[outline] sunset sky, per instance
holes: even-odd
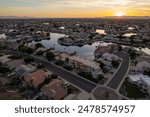
[[[150,16],[150,0],[0,0],[0,16],[20,16],[39,17],[94,17],[113,16],[124,16],[122,15],[131,16]]]

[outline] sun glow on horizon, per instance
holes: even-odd
[[[66,18],[78,18],[83,17],[87,18],[92,17],[92,18],[99,17],[115,16],[119,18],[122,18],[122,16],[150,16],[150,0],[0,0],[0,16],[21,16],[45,18],[53,17],[55,18],[59,17]]]
[[[127,14],[123,13],[125,12],[119,11],[115,13],[115,16],[122,17],[120,16],[125,16]]]

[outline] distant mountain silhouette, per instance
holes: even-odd
[[[150,19],[150,16],[120,16],[122,17],[114,16],[107,16],[105,17],[96,17],[94,18],[107,19]],[[31,18],[36,19],[35,17],[21,16],[0,16],[0,19],[33,19]],[[56,18],[54,18],[54,19],[58,19]],[[41,18],[44,19],[46,18]],[[89,18],[84,18],[87,19]],[[59,19],[61,19],[60,17]],[[40,19],[40,18],[39,17],[39,19]],[[71,19],[72,19],[72,18],[71,17]],[[77,19],[78,19],[78,18],[77,17]],[[53,18],[52,18],[52,19],[53,19]]]
[[[19,16],[0,16],[0,19],[29,19],[33,17],[21,16],[23,17]]]

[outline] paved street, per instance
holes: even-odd
[[[130,64],[129,55],[125,53],[121,52],[123,53],[117,53],[115,54],[123,59],[123,60],[121,65],[118,71],[110,81],[107,85],[109,87],[114,88],[112,89],[117,89],[120,85],[121,82],[122,84],[122,80],[123,81],[128,70]]]
[[[89,93],[93,92],[92,91],[97,85],[77,75],[63,69],[53,64],[48,61],[38,57],[31,55],[31,56],[35,58],[36,61],[43,64],[46,68],[59,76],[78,87],[88,92]],[[123,59],[123,60],[121,65],[118,71],[110,81],[107,85],[106,88],[107,86],[114,89],[117,89],[120,84],[124,79],[124,77],[126,74],[128,70],[130,60],[129,62],[129,56],[125,53],[117,53],[115,54]],[[22,54],[26,55],[26,54],[19,52],[9,51],[9,53],[12,52],[10,53],[15,53]]]
[[[38,58],[34,56],[33,56],[37,61],[43,64],[46,68],[59,76],[75,85],[84,90],[88,92],[89,94],[96,86],[97,85],[93,83],[86,80],[79,76],[74,74],[59,67],[45,60]]]
[[[82,89],[88,92],[88,93],[92,93],[91,92],[96,86],[97,85],[89,81],[87,81],[87,80],[83,78],[68,71],[66,71],[66,70],[59,67],[53,64],[48,61],[35,56],[31,55],[38,63],[42,63],[46,68],[56,74],[62,78],[75,85],[76,86],[77,86]],[[3,50],[3,52],[14,54],[22,54],[26,56],[30,56],[29,55],[21,52],[12,51],[8,50]]]

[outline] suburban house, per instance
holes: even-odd
[[[38,70],[32,73],[27,74],[24,78],[24,81],[31,86],[35,88],[36,88],[42,83],[45,81],[47,75],[45,71],[43,70]]]
[[[6,45],[6,35],[4,34],[0,34],[0,46],[2,46],[2,47]]]
[[[102,45],[98,46],[98,47],[95,51],[94,55],[95,55],[96,58],[100,58],[103,54],[107,53],[111,53],[115,50],[117,50],[117,48],[118,48],[116,44],[112,44],[105,46],[100,46]]]
[[[6,45],[6,40],[2,39],[0,39],[0,46],[3,47]]]
[[[38,31],[34,34],[34,38],[41,38],[41,39],[45,38],[49,38],[50,37],[50,33],[48,32],[42,31]]]
[[[35,71],[36,71],[36,67],[35,67],[31,65],[21,65],[15,69],[15,71],[18,77],[21,78],[22,78],[26,75]]]
[[[5,64],[10,61],[12,60],[9,58],[11,55],[3,55],[5,56],[1,56],[0,59],[0,63]]]
[[[140,90],[146,90],[150,95],[150,77],[146,75],[140,74],[132,74],[134,75],[129,75],[128,77],[128,81],[132,84],[136,85],[142,89]]]
[[[140,86],[141,82],[141,78],[144,77],[142,74],[132,74],[128,75],[128,81],[132,84],[139,86]]]
[[[147,91],[150,95],[150,77],[148,78],[142,78],[141,80],[142,84],[142,88],[147,90]]]
[[[6,63],[7,65],[10,69],[14,69],[18,67],[24,63],[23,59],[19,59],[17,60],[13,60]]]
[[[150,63],[149,63],[145,61],[141,62],[137,62],[139,63],[136,65],[135,71],[138,72],[144,72],[146,70],[150,69]]]
[[[43,47],[41,47],[39,48],[34,52],[45,52],[47,49]]]
[[[102,55],[102,57],[104,60],[111,61],[117,61],[118,60],[118,56],[114,55],[115,54],[106,53]]]
[[[56,60],[66,61],[67,60],[65,59],[70,57],[70,55],[66,53],[62,53],[55,57]]]
[[[19,43],[17,42],[13,42],[11,43],[7,43],[7,49],[16,50],[18,49],[19,45]]]
[[[78,71],[91,72],[94,78],[98,78],[96,77],[100,74],[104,74],[103,73],[100,67],[99,68],[99,63],[97,63],[92,61],[86,60],[88,59],[81,58],[77,56],[71,56],[65,53],[63,53],[59,55],[55,58],[58,60],[64,61],[66,65],[71,67]],[[68,61],[65,60],[68,59]]]
[[[58,100],[62,99],[66,97],[68,93],[67,89],[66,89],[63,81],[58,79],[56,79],[52,80],[49,84],[43,86],[41,89],[42,94],[50,99],[57,100]]]
[[[93,77],[96,78],[98,78],[96,77],[100,74],[104,74],[103,73],[99,65],[99,63],[98,63],[84,59],[76,56],[70,56],[69,59],[69,65],[74,68],[78,71],[91,72]]]
[[[118,56],[114,55],[115,54],[106,53],[104,54],[103,54],[101,58],[97,59],[107,66],[111,67],[112,65],[112,61],[118,61],[119,60]]]

